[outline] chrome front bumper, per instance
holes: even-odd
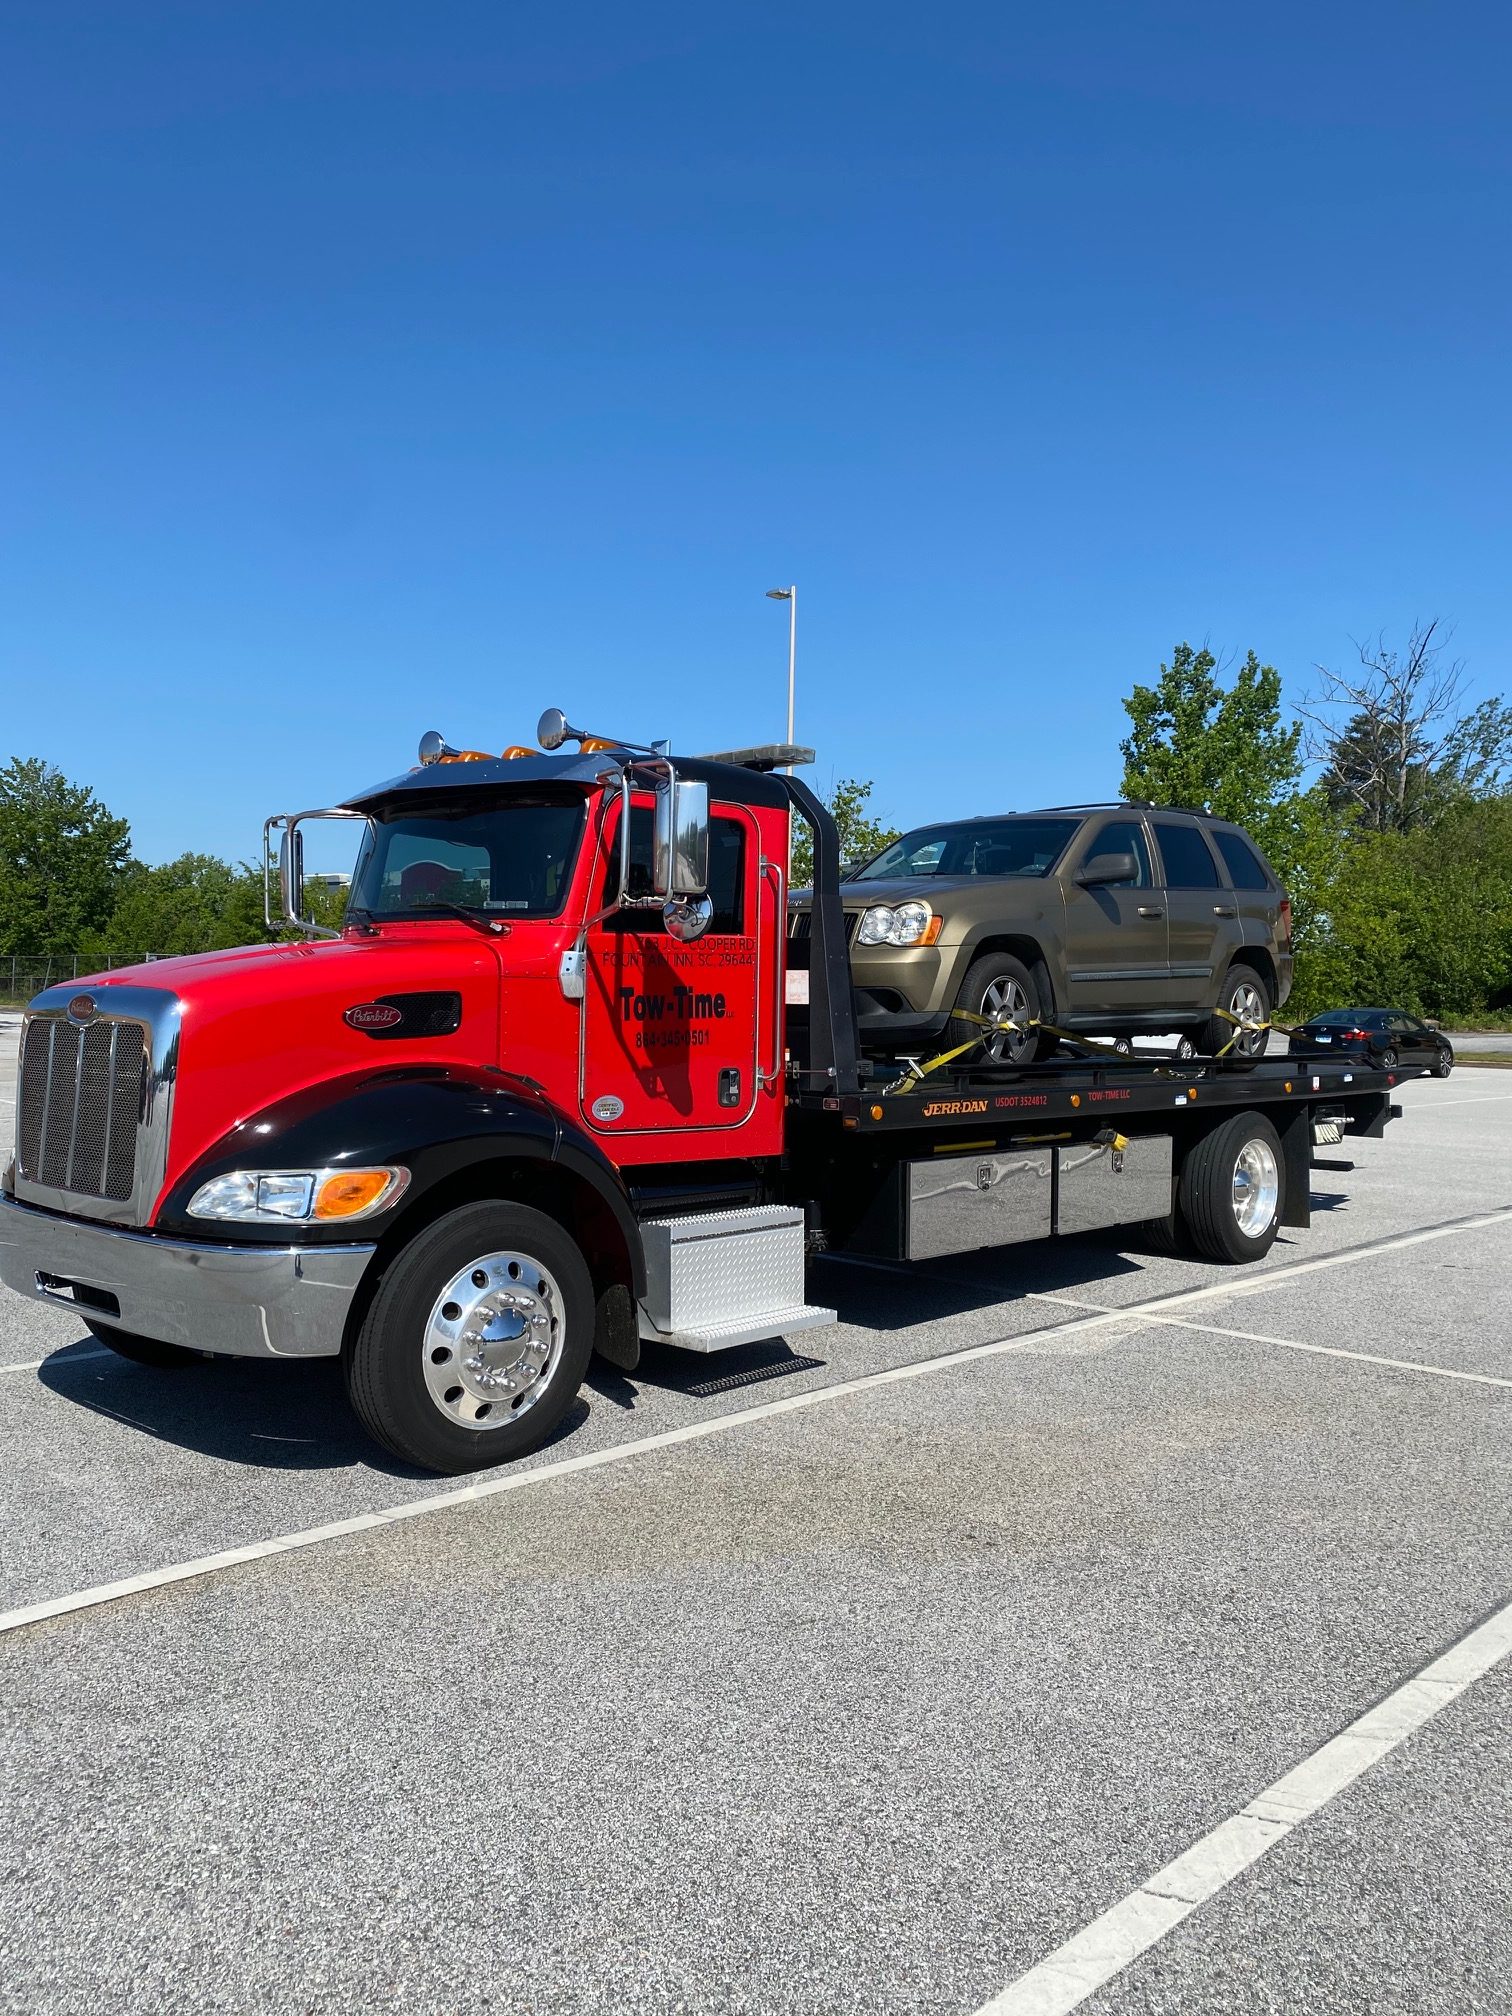
[[[270,1358],[333,1356],[340,1352],[351,1305],[375,1246],[257,1247],[190,1243],[49,1214],[0,1195],[0,1281],[20,1294],[77,1311],[82,1316],[164,1342],[223,1355]],[[81,1300],[74,1295],[75,1286],[92,1292]],[[114,1306],[97,1304],[98,1296],[113,1298]]]

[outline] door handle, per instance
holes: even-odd
[[[1157,918],[1163,915],[1163,908],[1156,906],[1138,906],[1138,916],[1145,918]]]
[[[1236,916],[1236,910],[1232,907],[1220,905],[1213,905],[1213,915],[1220,917],[1231,918]]]

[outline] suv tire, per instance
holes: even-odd
[[[976,1014],[1010,1014],[1015,1021],[1032,1020],[1042,1012],[1038,989],[1027,967],[1015,956],[995,952],[976,959],[968,969],[958,993],[955,1007]],[[952,1013],[945,1039],[947,1049],[986,1036],[982,1054],[988,1062],[1034,1063],[1051,1039],[1034,1029],[1018,1040],[1009,1035],[991,1037],[976,1023]]]
[[[1251,1021],[1269,1022],[1272,1010],[1269,988],[1259,972],[1247,964],[1234,963],[1224,978],[1218,1000],[1218,1009]],[[1214,1013],[1207,1026],[1200,1046],[1204,1055],[1215,1056],[1232,1042],[1233,1048],[1226,1054],[1242,1058],[1257,1058],[1264,1055],[1268,1035],[1247,1036],[1221,1014]]]

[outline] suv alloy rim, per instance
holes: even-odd
[[[1021,1034],[1003,1030],[987,1037],[985,1047],[990,1058],[996,1062],[1013,1060],[1020,1054],[1028,1040],[1026,1025],[1029,1018],[1029,1003],[1024,990],[1010,974],[989,983],[985,990],[980,1011],[984,1016],[997,1020],[1011,1020],[1020,1026]]]
[[[1255,1238],[1263,1235],[1275,1214],[1279,1197],[1279,1174],[1276,1156],[1267,1142],[1257,1139],[1246,1143],[1237,1155],[1232,1182],[1232,1201],[1235,1218],[1240,1230],[1246,1237]]]
[[[426,1324],[421,1349],[426,1388],[439,1411],[458,1426],[484,1432],[501,1427],[529,1410],[545,1394],[561,1361],[564,1330],[563,1299],[555,1278],[536,1260],[519,1252],[496,1252],[474,1259],[455,1274],[437,1298]]]
[[[1255,1023],[1265,1020],[1265,1003],[1258,989],[1251,982],[1242,982],[1233,989],[1228,1005],[1228,1012],[1244,1023]],[[1268,1033],[1262,1030],[1252,1031],[1241,1029],[1236,1032],[1234,1047],[1241,1055],[1254,1056],[1263,1054]]]

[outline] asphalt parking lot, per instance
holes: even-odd
[[[1284,1235],[1262,1268],[1241,1274],[1093,1239],[906,1269],[823,1264],[839,1328],[706,1361],[651,1355],[631,1379],[599,1367],[564,1435],[525,1464],[470,1489],[400,1471],[362,1440],[329,1364],[142,1369],[98,1350],[70,1315],[0,1293],[4,1722],[0,2007],[3,2011],[912,2012],[919,2016],[1341,2011],[1504,2012],[1512,2005],[1512,1661],[1508,1407],[1512,1404],[1512,1076],[1473,1069],[1404,1087],[1405,1116],[1381,1142],[1349,1142],[1353,1174],[1316,1170],[1313,1228]],[[15,1022],[0,1016],[0,1140],[12,1126]]]

